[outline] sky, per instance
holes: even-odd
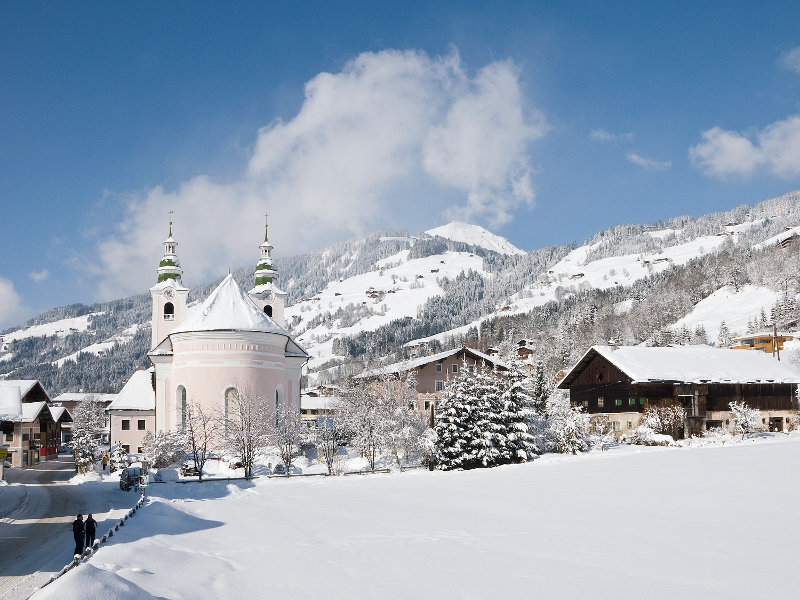
[[[223,4],[210,2],[31,2],[0,4],[0,206],[2,210],[0,269],[0,328],[12,326],[44,310],[77,302],[88,303],[145,292],[153,283],[171,212],[186,285],[205,283],[236,267],[256,263],[267,212],[275,257],[290,256],[385,227],[420,232],[456,219],[482,225],[525,250],[585,239],[610,226],[727,210],[800,189],[800,6],[795,2],[662,2],[328,2]]]

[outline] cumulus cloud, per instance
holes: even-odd
[[[15,289],[13,282],[7,279],[0,277],[0,328],[16,325],[26,317],[29,311],[24,305],[22,298]]]
[[[601,142],[631,141],[634,136],[633,132],[628,132],[619,134],[613,133],[601,128],[592,130],[589,135],[590,139]]]
[[[548,130],[543,114],[526,105],[517,68],[509,61],[492,62],[470,75],[456,52],[433,58],[421,52],[389,50],[358,55],[338,73],[320,73],[305,85],[305,99],[297,114],[288,121],[276,120],[260,130],[242,175],[231,182],[217,182],[210,176],[198,177],[169,190],[158,187],[129,196],[124,218],[113,235],[101,241],[92,271],[98,276],[101,297],[137,292],[152,283],[161,241],[166,235],[166,211],[175,209],[175,233],[187,280],[198,282],[223,274],[228,267],[256,261],[265,210],[270,213],[270,240],[285,253],[296,253],[381,226],[426,222],[435,214],[457,214],[461,220],[482,220],[491,225],[507,222],[516,208],[533,205],[534,189],[528,154],[531,143]]]
[[[40,271],[36,271],[29,273],[29,278],[36,282],[40,282],[45,280],[49,277],[50,273],[47,269],[43,269]]]
[[[800,75],[800,45],[782,53],[779,58],[779,65]]]
[[[715,127],[702,133],[702,142],[689,149],[689,156],[695,165],[708,175],[722,177],[729,175],[749,176],[758,171],[765,171],[784,177],[800,175],[800,115],[794,115],[784,120],[775,122],[749,136],[736,132]]]
[[[659,171],[669,169],[672,165],[672,161],[659,161],[644,157],[634,153],[627,154],[627,158],[630,162],[648,170],[655,171]]]

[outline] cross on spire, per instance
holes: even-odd
[[[264,239],[265,242],[268,241],[268,213],[265,213],[265,241]]]
[[[170,209],[169,212],[170,217],[169,220],[169,233],[171,237],[172,233],[171,228],[173,223],[172,216],[174,214],[174,210]]]

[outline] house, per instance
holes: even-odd
[[[592,415],[603,415],[608,418],[610,430],[618,434],[627,433],[639,426],[643,411],[650,406],[667,406],[678,404],[686,410],[685,435],[698,434],[711,427],[731,427],[732,418],[728,403],[740,400],[761,411],[765,428],[775,431],[783,430],[789,418],[797,414],[796,390],[800,375],[795,369],[763,353],[745,352],[701,346],[655,347],[627,347],[593,346],[567,373],[557,387],[569,391],[572,404],[583,407]]]
[[[152,365],[151,386],[154,399],[150,409],[150,392],[145,384],[146,375],[136,373],[126,385],[130,392],[115,401],[111,443],[124,436],[131,451],[139,448],[138,432],[182,431],[186,424],[188,403],[195,402],[209,414],[228,415],[228,407],[242,394],[257,394],[270,399],[271,413],[286,407],[299,413],[301,370],[309,356],[284,329],[284,303],[286,294],[275,285],[279,273],[272,267],[270,254],[273,247],[265,234],[254,276],[255,286],[245,294],[229,273],[201,304],[190,308],[187,304],[189,289],[182,285],[182,268],[176,252],[177,245],[170,222],[169,235],[163,243],[164,253],[157,269],[157,282],[150,290],[152,302],[150,361]]]
[[[326,385],[318,385],[317,387],[308,389],[302,392],[300,400],[301,416],[301,421],[307,428],[312,429],[318,428],[324,426],[335,415],[338,404],[340,400],[340,391],[338,387]]]
[[[731,349],[753,349],[760,350],[769,354],[775,354],[776,351],[784,351],[784,342],[794,340],[796,336],[789,334],[783,334],[775,336],[774,330],[767,330],[733,338],[732,341]],[[777,340],[777,349],[774,341]]]
[[[796,248],[800,239],[800,227],[795,227],[789,228],[787,227],[784,232],[780,233],[752,247],[756,250],[763,250],[769,248],[779,248],[783,249],[790,248]]]
[[[8,446],[8,455],[6,459],[15,467],[24,467],[33,466],[43,460],[57,458],[60,433],[60,419],[54,419],[50,409],[50,398],[38,380],[0,380],[0,421],[2,421],[2,444]]]
[[[152,370],[138,370],[128,381],[108,408],[110,427],[110,445],[119,445],[127,452],[142,453],[144,436],[148,431],[152,434],[156,433],[155,398]]]
[[[61,394],[53,399],[52,404],[56,407],[63,407],[69,411],[70,418],[62,427],[60,443],[65,444],[70,442],[72,435],[72,421],[71,416],[82,402],[97,402],[107,408],[116,397],[117,394],[77,392],[67,392]],[[104,442],[108,441],[108,433],[109,424],[108,417],[106,417],[102,438]]]
[[[414,410],[428,411],[441,395],[447,380],[456,377],[462,368],[466,368],[469,372],[474,372],[476,368],[496,369],[501,372],[508,371],[510,367],[493,356],[488,355],[471,348],[463,347],[427,356],[421,357],[395,363],[375,369],[370,370],[356,377],[357,380],[368,380],[388,376],[399,376],[413,371],[416,379],[417,403]]]

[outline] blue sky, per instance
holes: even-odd
[[[800,188],[800,11],[797,3],[492,2],[412,2],[192,3],[19,2],[0,5],[0,199],[3,216],[3,254],[0,258],[0,328],[50,307],[122,296],[145,290],[152,284],[170,209],[175,209],[175,232],[188,284],[204,282],[257,259],[265,210],[270,212],[275,255],[295,254],[384,226],[421,231],[455,218],[484,225],[525,249],[587,238],[607,226],[725,210]]]

